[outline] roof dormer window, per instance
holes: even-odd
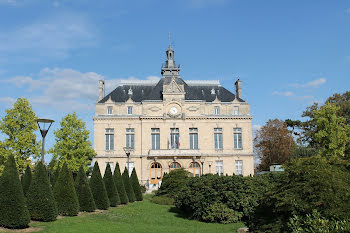
[[[130,88],[129,87],[128,94],[128,95],[132,95],[133,93],[132,89]]]
[[[213,87],[211,90],[211,94],[214,95],[215,93],[215,89]]]

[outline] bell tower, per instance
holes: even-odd
[[[175,77],[179,76],[180,69],[180,65],[176,66],[174,58],[174,51],[171,45],[169,45],[167,50],[166,53],[166,60],[161,69],[161,73],[163,77],[170,77],[175,76]]]

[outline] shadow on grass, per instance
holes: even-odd
[[[169,212],[177,214],[174,216],[187,219],[193,219],[191,215],[192,214],[186,213],[184,212],[179,210],[179,209],[174,206],[172,206],[171,208],[170,206]]]

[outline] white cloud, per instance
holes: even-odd
[[[0,4],[4,4],[15,5],[16,3],[16,1],[14,0],[0,0]]]
[[[295,94],[293,92],[289,91],[283,92],[275,91],[271,94],[273,95],[286,96],[287,97],[292,96]]]
[[[3,103],[8,104],[6,105],[11,105],[17,100],[11,97],[0,97],[0,102]]]
[[[326,78],[320,78],[306,83],[304,84],[293,84],[294,87],[299,88],[318,88],[322,85],[326,83]]]

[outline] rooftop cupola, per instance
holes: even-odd
[[[162,67],[161,72],[162,76],[174,76],[172,75],[179,76],[180,66],[176,67],[175,61],[174,58],[174,51],[171,45],[170,44],[166,52],[166,59],[165,64],[162,65]]]

